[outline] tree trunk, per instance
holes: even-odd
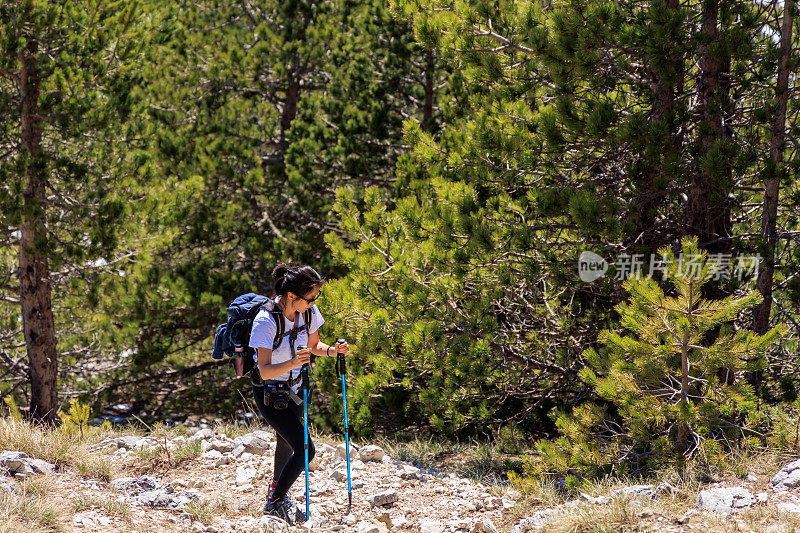
[[[777,213],[779,198],[780,178],[783,168],[788,92],[789,65],[795,3],[795,0],[785,0],[784,5],[784,12],[781,29],[781,57],[775,89],[776,113],[771,127],[770,154],[772,169],[765,181],[761,233],[763,256],[760,264],[756,287],[763,297],[763,301],[754,307],[752,330],[758,334],[765,334],[769,329],[769,321],[771,310],[775,256],[777,239],[776,228]],[[747,374],[748,381],[756,391],[760,388],[763,374],[760,370]]]
[[[434,76],[435,70],[433,51],[427,50],[425,61],[424,84],[424,90],[425,94],[423,108],[423,118],[421,128],[426,131],[431,131],[433,127],[432,121],[433,113],[434,89]]]
[[[30,417],[34,420],[54,424],[57,414],[57,364],[56,337],[52,307],[49,265],[46,250],[42,249],[47,240],[44,164],[41,142],[42,134],[41,119],[38,113],[39,75],[37,63],[38,43],[33,39],[29,39],[27,45],[19,52],[20,76],[20,91],[22,99],[21,127],[22,133],[20,157],[24,160],[24,179],[25,185],[19,254],[20,300],[24,333],[29,361],[29,369],[31,386]]]
[[[688,327],[682,336],[681,351],[681,404],[686,405],[689,401],[689,363],[688,359],[689,353],[689,345],[690,337]],[[688,441],[689,429],[686,423],[680,421],[678,425],[678,429],[677,448],[679,453],[686,454],[688,447]],[[694,305],[693,284],[689,288],[689,294],[688,303],[689,307],[688,311],[690,323]]]
[[[684,64],[684,56],[676,51],[672,51],[661,68],[653,67],[649,69],[650,81],[653,88],[653,102],[650,117],[653,122],[666,121],[669,131],[667,144],[662,147],[663,158],[652,162],[637,186],[640,192],[632,199],[629,211],[631,218],[629,225],[633,253],[643,253],[646,260],[662,246],[669,242],[670,236],[659,232],[657,221],[658,211],[666,199],[664,192],[672,186],[674,167],[678,162],[682,140],[682,130],[675,114],[676,96],[683,91]],[[665,0],[665,7],[675,14],[679,8],[679,0]],[[670,35],[675,43],[681,38],[682,26],[676,24]]]
[[[697,113],[699,118],[698,149],[697,159],[701,158],[713,150],[725,150],[730,141],[731,129],[725,122],[730,119],[730,57],[721,47],[718,27],[719,9],[719,0],[705,0],[703,4],[702,22],[700,31],[707,43],[701,47],[699,62],[700,72]],[[730,201],[728,195],[733,191],[732,170],[728,157],[723,157],[722,168],[702,168],[697,160],[689,192],[686,216],[687,229],[690,234],[698,236],[698,245],[710,253],[730,253],[732,229]]]
[[[294,71],[290,71],[288,77],[284,103],[281,115],[280,124],[280,135],[279,144],[283,157],[288,147],[288,142],[286,138],[286,133],[291,126],[297,112],[298,103],[300,96],[300,83],[299,76]]]

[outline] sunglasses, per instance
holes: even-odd
[[[309,305],[312,304],[319,298],[320,294],[316,294],[318,295],[311,299],[310,299],[300,296],[298,297],[308,302]]]

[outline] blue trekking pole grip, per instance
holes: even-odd
[[[304,448],[305,458],[306,512],[306,521],[310,520],[310,500],[309,477],[309,443],[308,420],[308,405],[309,377],[309,364],[307,363],[302,366],[301,374],[302,376],[303,402],[304,408]],[[302,350],[307,349],[307,346],[300,345],[297,350]]]
[[[348,418],[347,411],[346,389],[345,378],[345,356],[338,352],[338,345],[345,343],[345,339],[338,339],[336,343],[337,345],[337,367],[341,377],[343,400],[344,428],[346,443],[346,458],[347,470],[348,492],[348,509],[347,514],[349,514],[352,506],[352,493],[351,472],[349,450],[350,450]]]

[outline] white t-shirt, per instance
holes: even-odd
[[[249,343],[250,347],[256,348],[254,359],[257,365],[258,360],[257,347],[272,349],[275,336],[277,330],[277,326],[272,314],[267,309],[261,309],[254,319]],[[271,364],[276,364],[291,360],[290,333],[294,327],[294,321],[288,319],[281,313],[285,326],[285,334],[279,346],[272,351]],[[315,304],[311,308],[311,323],[307,329],[303,329],[298,332],[298,337],[294,343],[295,351],[299,345],[308,345],[308,335],[317,331],[324,324],[324,320]],[[297,379],[302,369],[298,367],[278,376],[273,380],[282,380]],[[300,313],[298,327],[302,327],[304,323],[304,316]],[[301,385],[299,383],[292,388],[295,392],[299,391]]]

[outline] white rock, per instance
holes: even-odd
[[[697,497],[697,506],[701,509],[713,512],[720,514],[727,515],[747,509],[755,503],[755,499],[750,491],[741,487],[726,487],[705,490],[700,492]]]
[[[503,503],[502,498],[496,497],[489,497],[484,502],[484,507],[489,510],[495,509],[501,507]]]
[[[548,521],[557,511],[557,509],[545,509],[536,512],[530,517],[523,520],[513,528],[512,533],[525,533],[531,531],[537,531],[539,527]]]
[[[251,531],[262,533],[286,533],[290,530],[288,524],[284,521],[274,516],[268,515],[263,515],[257,522],[257,529],[251,529]]]
[[[242,446],[246,452],[256,455],[264,455],[269,453],[272,447],[272,440],[271,436],[262,432],[254,432],[236,438],[233,442],[235,448]]]
[[[486,519],[479,520],[475,523],[471,529],[471,533],[499,533],[495,525],[490,519],[486,518]]]
[[[427,519],[422,519],[419,524],[419,533],[444,533],[444,527],[438,521]]]
[[[612,498],[604,496],[595,497],[583,492],[579,492],[580,498],[588,502],[588,503],[597,505],[610,503],[612,500]]]
[[[228,453],[232,451],[235,447],[234,442],[226,438],[215,438],[208,440],[203,440],[201,446],[201,450],[204,452],[210,450],[216,450],[222,453]]]
[[[380,533],[380,529],[377,525],[370,522],[360,522],[356,528],[357,533]]]
[[[217,450],[210,450],[205,452],[200,456],[204,459],[211,460],[209,461],[215,462],[220,459],[223,455],[222,453]]]
[[[257,470],[251,465],[247,464],[238,466],[236,470],[236,485],[239,486],[247,484],[252,482],[254,478],[256,478],[258,474]]]
[[[374,445],[368,445],[363,447],[359,451],[359,459],[362,461],[381,461],[385,454],[383,450],[378,446]]]
[[[391,526],[394,528],[405,528],[409,526],[410,522],[403,516],[401,515],[391,519]]]
[[[621,495],[636,498],[653,498],[656,494],[656,488],[652,485],[635,485],[631,486],[627,486],[612,492],[613,495]]]
[[[397,475],[403,479],[418,479],[422,477],[419,469],[415,467],[408,465],[400,465],[398,469]]]
[[[325,443],[315,443],[317,455],[329,455],[335,453],[336,449],[333,447]]]
[[[779,483],[774,486],[775,490],[783,490],[796,487],[800,484],[800,468],[794,470],[789,472],[787,476]]]
[[[372,506],[377,507],[391,504],[399,500],[398,494],[396,490],[387,491],[374,494],[367,497],[367,500]]]
[[[336,449],[335,453],[335,457],[346,458],[346,453],[347,449],[345,444],[340,444]],[[349,450],[351,460],[358,455],[358,448],[351,444],[350,447],[350,452]]]
[[[800,505],[796,503],[786,502],[782,502],[777,504],[778,511],[786,513],[794,513],[792,514],[800,513]]]

